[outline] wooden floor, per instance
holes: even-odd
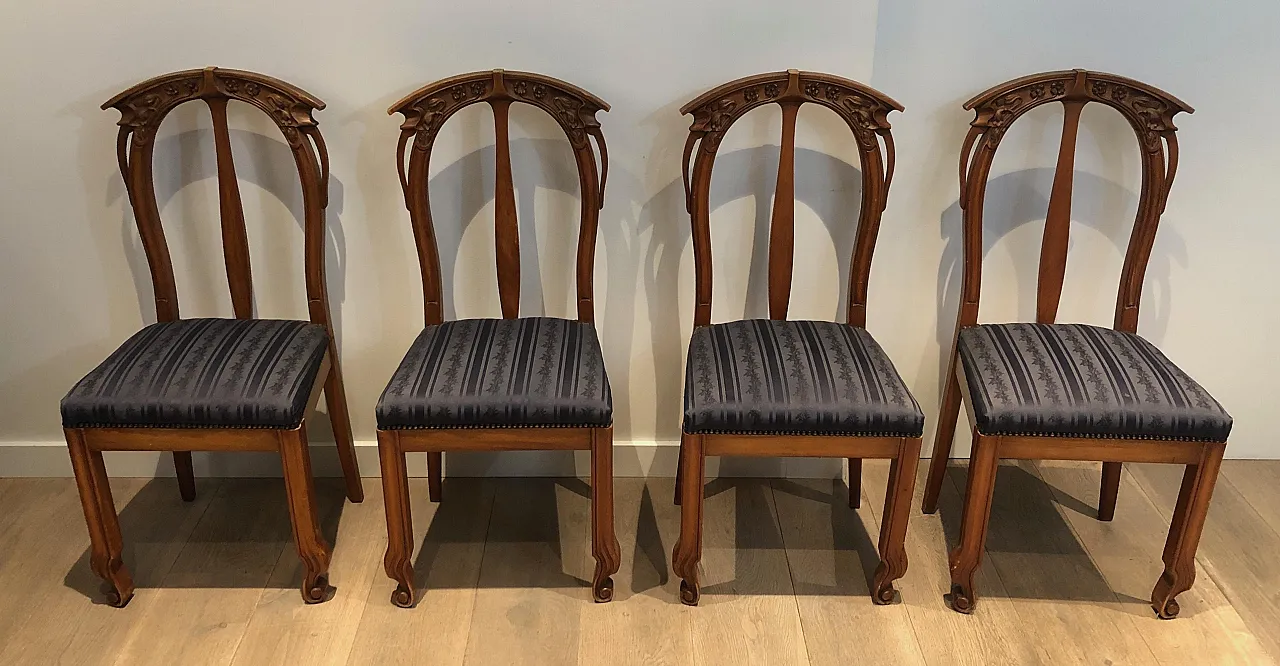
[[[888,465],[867,462],[862,509],[849,510],[843,481],[711,480],[707,490],[702,606],[681,607],[668,563],[679,523],[670,479],[618,479],[616,520],[624,557],[613,604],[591,604],[588,487],[583,480],[446,480],[444,504],[429,504],[424,483],[413,483],[418,579],[427,590],[417,609],[401,610],[388,603],[394,585],[381,572],[385,527],[378,479],[366,479],[366,503],[344,506],[338,479],[320,480],[325,530],[336,546],[330,575],[337,594],[322,606],[303,606],[296,588],[300,576],[279,480],[201,480],[197,502],[183,504],[172,480],[117,479],[113,485],[138,595],[123,611],[107,607],[88,565],[87,538],[77,494],[71,479],[0,479],[0,664],[595,664],[1030,664],[1269,663],[1280,658],[1280,462],[1228,462],[1217,488],[1199,555],[1199,581],[1181,600],[1181,618],[1160,622],[1148,605],[1181,472],[1170,466],[1128,465],[1114,523],[1095,521],[1098,465],[1010,463],[1000,470],[987,552],[978,582],[983,596],[974,616],[948,611],[946,551],[956,538],[964,467],[953,466],[938,516],[912,515],[908,541],[911,568],[899,586],[902,604],[873,607],[867,593]]]

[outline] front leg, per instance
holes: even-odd
[[[123,563],[122,554],[123,544],[118,520],[101,452],[89,449],[82,429],[63,429],[65,435],[91,542],[91,567],[95,574],[106,581],[108,586],[107,597],[108,604],[119,609],[125,607],[134,596],[134,586],[130,573]]]
[[[999,438],[983,436],[974,428],[973,433],[973,450],[970,461],[963,511],[959,545],[949,554],[952,586],[952,608],[958,612],[969,614],[973,612],[977,599],[974,583],[975,572],[980,564],[984,550],[995,480],[999,463],[998,452]]]
[[[416,602],[416,591],[413,578],[412,554],[414,546],[407,469],[404,451],[400,448],[397,431],[377,430],[388,535],[388,546],[384,556],[384,569],[387,575],[398,583],[391,597],[392,604],[402,608],[411,608]]]
[[[705,465],[703,449],[703,436],[682,433],[682,453],[680,463],[683,469],[681,505],[681,531],[673,552],[672,568],[674,573],[682,579],[680,590],[681,602],[687,605],[697,606],[700,596],[698,569],[702,551],[702,517]]]
[[[921,438],[909,438],[903,440],[898,456],[891,464],[888,491],[886,496],[879,542],[881,561],[875,572],[872,596],[875,604],[889,604],[896,598],[893,582],[905,574],[908,564],[905,542],[921,445]]]
[[[320,531],[317,517],[314,484],[304,423],[294,430],[280,430],[278,436],[291,522],[296,548],[304,569],[301,591],[304,602],[311,604],[320,603],[327,600],[332,590],[328,583],[328,570],[331,556],[329,547]]]
[[[1152,607],[1161,619],[1174,619],[1181,610],[1176,600],[1177,595],[1191,588],[1196,576],[1195,557],[1225,448],[1225,443],[1208,443],[1199,464],[1187,465],[1163,556],[1166,567],[1153,589],[1151,599]]]
[[[592,587],[594,600],[601,603],[611,601],[614,595],[614,583],[611,576],[618,571],[621,559],[620,546],[616,537],[614,521],[613,476],[613,454],[612,427],[592,429],[591,470],[591,487],[592,551],[596,564]]]

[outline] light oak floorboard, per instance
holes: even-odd
[[[248,624],[232,663],[245,666],[345,664],[351,650],[375,576],[379,573],[387,536],[379,479],[364,479],[366,499],[360,505],[346,502],[342,478],[316,479],[319,518],[322,530],[333,549],[329,572],[330,584],[335,587],[332,597],[325,603],[313,606],[303,605],[299,591],[304,570],[294,548],[285,548],[280,555]]]
[[[133,627],[116,663],[122,665],[229,664],[278,561],[284,551],[294,552],[283,483],[282,479],[240,479],[224,481],[158,590],[151,594],[143,618]]]
[[[496,492],[481,566],[465,659],[466,664],[568,664],[577,663],[582,605],[592,603],[589,587],[591,572],[588,486],[583,479],[503,479]]]
[[[1194,589],[1199,586],[1217,584],[1249,628],[1274,660],[1280,661],[1280,560],[1280,536],[1254,507],[1254,503],[1265,501],[1260,497],[1251,503],[1227,478],[1220,476],[1211,502],[1197,555],[1198,573]],[[1183,468],[1175,465],[1136,464],[1126,466],[1167,521],[1175,505]],[[1280,486],[1270,490],[1272,504],[1280,500]],[[1276,461],[1258,464],[1276,466]]]
[[[809,664],[798,604],[793,590],[782,533],[769,481],[760,479],[713,479],[706,485],[704,507],[704,546],[701,564],[701,605],[691,614],[694,663],[705,666],[715,664]]]
[[[1101,467],[1098,463],[1038,462],[1036,469],[1054,495],[1061,514],[1068,522],[1100,574],[1121,602],[1121,608],[1128,617],[1116,624],[1141,637],[1162,664],[1267,664],[1272,661],[1219,588],[1206,578],[1178,597],[1181,613],[1176,621],[1159,620],[1150,606],[1149,593],[1163,570],[1162,554],[1169,523],[1128,473],[1123,474],[1115,517],[1110,523],[1096,520]]]
[[[354,665],[390,665],[395,664],[454,665],[464,663],[481,566],[497,482],[474,479],[444,479],[442,503],[429,502],[426,478],[411,478],[409,483],[414,535],[417,542],[414,563],[415,580],[419,588],[419,602],[413,609],[400,609],[389,600],[397,585],[382,570],[381,555],[387,544],[385,515],[376,544],[380,553],[348,663]],[[367,487],[366,503],[370,501]]]
[[[615,597],[609,604],[582,604],[577,663],[586,666],[613,664],[677,665],[687,663],[692,650],[691,618],[700,611],[678,603],[678,579],[670,571],[671,552],[679,532],[679,508],[672,503],[674,480],[669,478],[646,479],[618,478],[615,482],[615,523],[622,554],[620,571],[613,576]],[[587,563],[594,568],[594,558]]]
[[[843,480],[798,480],[776,479],[771,482],[810,662],[815,665],[846,666],[853,663],[925,664],[905,605],[875,606],[870,597],[870,582],[880,559],[876,549],[880,526],[878,506],[863,495],[859,510],[848,507],[848,487]],[[888,475],[886,466],[863,474]]]
[[[89,562],[90,546],[83,518],[75,525],[75,514],[67,510],[65,529],[47,531],[57,541],[58,547],[40,556],[27,556],[28,561],[49,567],[52,581],[38,596],[39,604],[30,604],[30,616],[15,630],[22,640],[10,641],[0,653],[0,664],[42,663],[55,657],[58,664],[113,664],[133,627],[142,619],[157,588],[172,566],[220,485],[220,480],[200,480],[195,502],[182,502],[174,479],[111,479],[113,498],[120,517],[125,565],[131,570],[137,591],[133,600],[124,610],[106,606],[101,580],[92,573]],[[63,486],[79,500],[73,483]]]

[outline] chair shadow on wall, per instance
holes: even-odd
[[[1008,462],[999,468],[986,547],[989,567],[1003,558],[1017,558],[1029,565],[1000,568],[1003,590],[992,589],[987,595],[1070,600],[1147,602],[1112,591],[1057,508],[1094,517],[1097,510],[1060,489],[1055,489],[1026,467],[1035,461]],[[1052,167],[1019,170],[989,180],[984,204],[983,253],[984,260],[997,242],[1025,224],[1043,225],[1054,174]],[[1113,181],[1082,171],[1075,171],[1072,202],[1072,233],[1076,234],[1083,223],[1113,243],[1122,258],[1127,250],[1138,195]],[[963,213],[957,200],[940,215],[940,231],[945,244],[938,275],[937,341],[941,352],[934,378],[940,396],[946,379],[963,274]],[[1149,260],[1143,292],[1144,314],[1140,334],[1156,342],[1163,338],[1170,317],[1170,278],[1173,262],[1186,266],[1186,245],[1174,229],[1166,227],[1159,232]],[[967,480],[967,466],[956,458],[956,450],[967,450],[969,440],[962,408],[939,509],[946,538],[946,552],[958,544],[962,494]],[[1026,246],[1014,247],[1018,312],[1035,313],[1040,234],[1036,233]],[[1120,279],[1118,266],[1114,276],[1098,277],[1099,297],[1113,306]],[[1082,276],[1077,266],[1090,257],[1068,250],[1066,286]],[[1052,584],[1067,578],[1076,582],[1071,588]],[[1087,322],[1109,327],[1112,321]],[[984,289],[991,289],[990,280],[983,280]],[[1034,315],[1029,313],[1023,320],[1032,322]],[[936,414],[928,414],[927,420],[936,421]]]
[[[207,588],[243,588],[296,589],[302,581],[302,568],[296,557],[284,487],[278,478],[198,480],[198,499],[190,504],[179,500],[175,478],[154,478],[147,481],[118,512],[124,544],[123,559],[139,590]],[[317,511],[321,532],[328,543],[334,545],[346,498],[341,477],[316,479]],[[64,585],[102,604],[105,584],[91,572],[91,549],[87,548],[64,576]],[[344,581],[335,580],[335,589]]]

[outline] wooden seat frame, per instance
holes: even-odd
[[[712,269],[709,198],[712,168],[721,140],[731,125],[749,111],[772,102],[782,106],[782,142],[769,236],[769,318],[785,321],[789,302],[794,254],[795,130],[799,107],[808,102],[829,108],[846,121],[854,135],[860,155],[862,178],[862,202],[850,273],[846,324],[865,328],[868,275],[878,229],[893,174],[894,148],[887,113],[903,110],[900,104],[868,86],[833,75],[790,70],[742,78],[715,88],[685,105],[680,112],[694,117],[684,150],[683,169],[687,211],[691,214],[696,274],[695,327],[711,325]],[[888,458],[892,460],[879,545],[881,561],[874,575],[872,597],[876,604],[891,603],[896,595],[892,583],[906,572],[905,534],[921,445],[920,437],[795,436],[768,434],[693,434],[682,431],[675,501],[682,506],[680,535],[673,552],[673,570],[681,579],[681,602],[696,606],[700,596],[698,567],[701,557],[705,458],[710,455],[840,457],[849,459],[850,507],[860,505],[861,458]]]
[[[964,272],[961,302],[923,505],[926,514],[936,511],[961,403],[967,406],[971,423],[976,423],[962,364],[957,360],[959,331],[977,324],[983,248],[982,229],[985,190],[996,149],[1009,126],[1029,110],[1056,101],[1064,105],[1064,127],[1046,218],[1039,266],[1036,322],[1055,323],[1065,274],[1077,132],[1083,107],[1093,101],[1118,109],[1135,130],[1142,155],[1142,186],[1135,222],[1122,268],[1113,329],[1135,334],[1145,270],[1178,163],[1178,147],[1173,119],[1178,112],[1192,113],[1194,109],[1168,93],[1138,81],[1105,73],[1072,70],[1036,74],[997,85],[965,103],[964,108],[977,113],[962,148],[959,166],[964,240]],[[1165,567],[1151,594],[1151,604],[1161,618],[1174,618],[1180,610],[1174,597],[1191,587],[1195,577],[1195,554],[1226,442],[1170,441],[1128,438],[1086,438],[984,434],[974,427],[959,545],[950,554],[953,609],[971,613],[977,600],[973,577],[982,557],[997,467],[1001,458],[1103,461],[1098,519],[1109,522],[1114,516],[1123,462],[1161,462],[1187,465],[1163,556]]]
[[[138,84],[107,101],[102,109],[116,108],[121,114],[117,144],[118,161],[151,272],[158,322],[180,320],[173,266],[161,223],[153,179],[154,138],[161,123],[172,109],[188,101],[203,100],[211,111],[216,152],[223,251],[234,314],[237,319],[253,319],[253,296],[247,235],[229,136],[226,107],[232,98],[252,105],[267,113],[279,127],[295,158],[303,193],[306,285],[310,321],[326,328],[329,342],[304,414],[312,413],[323,388],[345,480],[347,498],[361,503],[363,495],[328,302],[324,260],[325,225],[324,210],[327,204],[328,162],[325,145],[311,112],[325,107],[319,99],[285,82],[255,73],[211,67],[166,74]],[[108,585],[109,605],[123,608],[134,595],[134,585],[122,558],[122,538],[101,452],[105,451],[172,451],[181,495],[186,502],[196,498],[191,451],[275,451],[281,455],[293,534],[304,569],[301,590],[304,601],[315,604],[327,599],[330,551],[318,523],[305,419],[294,429],[265,428],[91,427],[64,429],[91,540],[91,567]]]
[[[509,138],[509,109],[514,102],[533,105],[548,113],[563,129],[573,149],[580,178],[581,213],[576,265],[577,321],[594,324],[593,281],[596,233],[608,168],[607,151],[596,113],[610,109],[607,103],[579,87],[547,76],[499,69],[459,75],[429,84],[395,103],[388,112],[405,116],[397,150],[397,166],[412,224],[422,276],[426,326],[444,323],[440,262],[430,208],[428,187],[431,150],[441,126],[456,112],[475,103],[488,103],[494,115],[496,137],[495,227],[498,288],[503,319],[518,318],[520,285],[520,252]],[[621,555],[613,524],[612,425],[605,427],[450,428],[378,429],[378,437],[389,538],[384,564],[387,575],[399,584],[390,598],[395,605],[407,608],[415,605],[417,597],[411,558],[414,550],[405,452],[415,451],[428,453],[429,498],[441,502],[443,451],[590,450],[591,458],[592,553],[597,563],[592,583],[594,601],[607,602],[613,598],[613,576],[620,566]],[[590,143],[593,137],[600,152],[600,170]],[[406,165],[406,155],[412,139],[412,149]]]

